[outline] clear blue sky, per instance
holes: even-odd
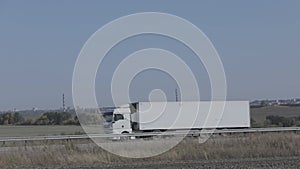
[[[289,98],[300,97],[300,81],[299,77],[300,67],[300,1],[279,1],[274,0],[262,1],[163,1],[150,1],[146,2],[136,1],[109,1],[105,3],[98,1],[40,1],[27,1],[1,0],[0,6],[0,110],[8,110],[13,108],[22,109],[29,109],[33,107],[44,108],[61,108],[61,95],[65,92],[68,107],[72,105],[72,75],[75,62],[79,52],[85,42],[95,31],[108,22],[122,16],[138,12],[166,12],[185,18],[200,28],[210,39],[219,53],[224,65],[227,77],[228,89],[228,96],[229,100],[240,99],[249,100],[271,98]],[[194,63],[191,52],[182,45],[169,39],[156,36],[145,36],[132,38],[114,48],[108,55],[101,72],[97,77],[97,96],[102,105],[110,105],[109,84],[113,68],[127,55],[136,50],[148,47],[158,47],[169,50],[181,56],[190,65],[198,80],[204,99],[209,99],[209,83],[205,70]],[[169,100],[174,100],[174,90],[176,86],[171,78],[160,72],[149,71],[138,77],[132,82],[130,94],[133,100],[144,100],[148,98],[148,92],[156,88],[161,88],[165,91]]]

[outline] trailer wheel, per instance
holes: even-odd
[[[132,129],[135,131],[139,130],[139,127],[137,122],[133,122],[132,125]]]

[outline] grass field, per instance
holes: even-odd
[[[23,166],[38,167],[47,166],[47,167],[54,166],[69,166],[101,164],[129,164],[133,162],[170,161],[209,160],[218,160],[222,159],[226,160],[231,159],[242,159],[249,158],[256,159],[268,157],[291,157],[300,156],[300,143],[299,134],[295,133],[275,133],[259,134],[253,134],[226,136],[217,136],[202,144],[199,143],[197,138],[187,138],[171,150],[158,156],[149,158],[135,159],[124,158],[119,156],[114,155],[93,144],[89,144],[81,149],[82,144],[78,144],[66,141],[62,146],[53,147],[53,146],[45,144],[36,148],[29,149],[20,148],[12,151],[4,147],[0,148],[0,168]],[[121,151],[126,150],[126,146],[122,146],[124,150],[119,150]],[[118,142],[115,144],[122,144],[122,142]],[[168,140],[160,140],[164,142]]]
[[[268,115],[275,115],[287,117],[296,117],[300,116],[300,108],[299,106],[295,107],[283,106],[267,106],[269,107],[256,108],[252,108],[250,112],[251,112],[251,116],[255,121],[259,123],[263,123]]]
[[[55,135],[68,135],[81,134],[84,132],[81,126],[77,126],[73,125],[69,126],[61,126],[57,125],[53,126],[50,125],[46,126],[35,126],[37,125],[29,126],[7,126],[3,125],[1,126],[0,127],[0,137],[13,137],[32,136],[36,136]]]

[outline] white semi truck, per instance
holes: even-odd
[[[142,102],[132,103],[118,107],[110,111],[103,112],[103,115],[105,122],[106,133],[121,134],[134,133],[138,132],[161,131],[169,130],[212,129],[237,128],[250,128],[250,122],[249,101],[201,101],[199,102]]]

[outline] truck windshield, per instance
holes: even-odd
[[[113,112],[107,112],[103,113],[103,118],[105,121],[106,122],[112,122],[113,118]]]

